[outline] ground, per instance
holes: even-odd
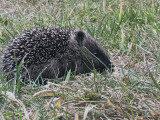
[[[0,85],[0,119],[3,120],[20,120],[24,119],[31,120],[69,119],[82,120],[80,119],[93,120],[156,120],[160,119],[160,0],[154,0],[89,0],[28,0],[0,0],[0,52],[7,45],[8,41],[16,35],[27,29],[31,29],[35,27],[71,27],[82,28],[89,32],[105,49],[109,55],[112,62],[116,67],[114,73],[104,72],[101,74],[94,71],[89,74],[85,74],[76,76],[72,75],[68,72],[67,76],[63,78],[50,80],[47,85],[40,86],[33,83],[27,84],[19,83],[15,83],[16,77],[14,79],[12,84],[8,84],[4,79],[4,76],[0,75],[1,82]]]

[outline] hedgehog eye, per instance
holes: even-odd
[[[94,54],[96,57],[98,54],[98,52],[97,51],[93,51],[92,54]]]

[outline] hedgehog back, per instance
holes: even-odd
[[[24,57],[24,63],[25,67],[29,67],[32,64],[38,64],[47,62],[52,58],[54,58],[57,52],[63,54],[65,51],[68,45],[71,33],[71,29],[65,29],[53,28],[55,29],[50,28],[44,29],[46,28],[34,28],[36,29],[24,31],[26,32],[17,36],[9,42],[8,46],[4,49],[4,52],[2,58],[3,64],[2,69],[4,72],[8,72],[14,69],[15,69],[16,65],[15,62],[16,60],[18,65],[22,60]]]

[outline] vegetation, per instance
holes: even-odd
[[[77,0],[6,0],[0,0],[0,51],[8,42],[8,41],[16,35],[27,29],[31,29],[34,27],[71,27],[82,28],[86,30],[95,38],[99,41],[109,55],[113,64],[116,66],[114,74],[107,72],[100,74],[95,71],[89,75],[85,74],[76,76],[72,75],[68,72],[67,76],[63,78],[50,80],[50,81],[47,85],[41,86],[37,85],[32,82],[29,84],[24,84],[15,76],[12,83],[10,84],[4,80],[4,76],[0,75],[1,82],[0,85],[0,120],[20,120],[25,119],[29,120],[69,119],[79,120],[83,119],[90,120],[104,120],[108,119],[117,120],[122,120],[126,119],[133,120],[156,120],[160,119],[160,0]],[[33,96],[36,92],[37,94]]]

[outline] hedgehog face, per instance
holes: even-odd
[[[105,52],[103,48],[102,49],[101,45],[96,42],[87,32],[80,30],[75,33],[75,39],[77,42],[79,49],[79,53],[80,51],[81,55],[79,59],[81,59],[81,63],[82,62],[79,67],[83,67],[83,71],[88,72],[94,69],[94,67],[97,71],[101,72],[106,69],[110,69],[108,70],[112,71],[113,66],[108,58],[108,57]],[[82,71],[81,73],[83,73]]]

